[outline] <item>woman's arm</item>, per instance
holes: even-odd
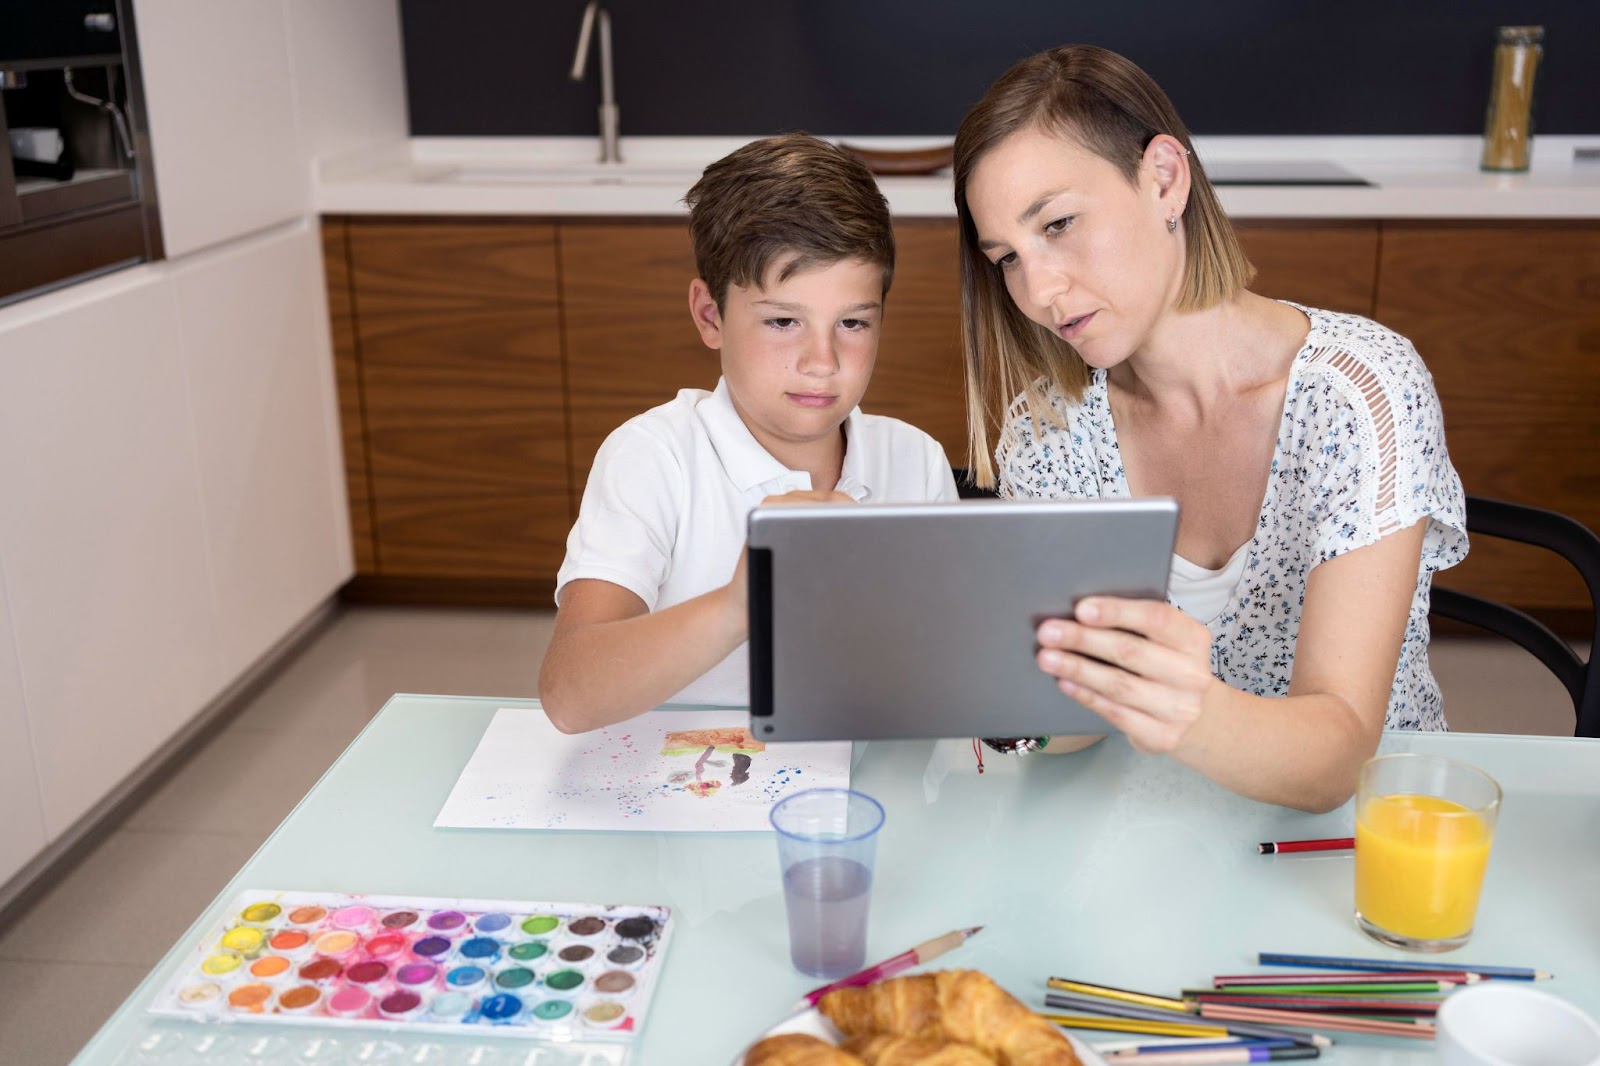
[[[1329,811],[1353,795],[1360,764],[1374,752],[1383,727],[1421,557],[1425,520],[1315,567],[1308,580],[1289,694],[1284,698],[1258,697],[1227,686],[1210,673],[1210,634],[1204,625],[1159,601],[1090,598],[1079,604],[1074,620],[1049,620],[1039,626],[1039,666],[1058,679],[1064,692],[1119,727],[1141,751],[1168,754],[1245,796],[1311,811]]]

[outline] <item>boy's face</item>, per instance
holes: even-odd
[[[817,444],[832,446],[847,415],[858,404],[869,383],[875,360],[883,310],[883,273],[879,265],[853,260],[812,267],[777,280],[788,260],[781,259],[769,267],[765,286],[730,286],[720,312],[700,278],[691,285],[689,306],[706,346],[720,351],[722,371],[735,407],[754,436],[775,457],[792,468],[802,468],[815,458]]]

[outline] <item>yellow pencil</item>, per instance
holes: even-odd
[[[1059,990],[1114,1000],[1132,1004],[1192,1014],[1189,1004],[1183,1000],[1130,991],[1108,986],[1103,986],[1054,977],[1047,978],[1048,987]]]
[[[1040,1016],[1055,1024],[1066,1028],[1100,1030],[1168,1036],[1185,1036],[1226,1037],[1230,1035],[1228,1030],[1220,1026],[1158,1022],[1113,1017],[1058,1014],[1040,1011]]]

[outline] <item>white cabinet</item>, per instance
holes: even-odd
[[[189,258],[173,267],[179,314],[183,325],[183,359],[197,442],[202,502],[216,602],[214,689],[226,687],[353,574],[319,242],[305,223]]]
[[[40,785],[46,833],[52,838],[67,828],[204,706],[213,674],[215,617],[210,586],[193,427],[186,398],[177,303],[157,269],[141,268],[34,301],[0,323],[0,554]]]
[[[25,713],[21,682],[14,654],[14,639],[9,620],[4,585],[4,559],[0,557],[0,737],[5,739],[0,745],[0,885],[8,879],[45,846],[46,840],[38,781],[34,766],[32,744]]]
[[[309,164],[298,142],[285,0],[135,0],[137,31],[166,256],[173,258],[307,214],[310,207]]]
[[[399,4],[394,0],[287,0],[290,46],[293,61],[296,109],[302,152],[309,160],[386,142],[404,146],[409,135]]]

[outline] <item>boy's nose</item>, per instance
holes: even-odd
[[[801,373],[813,376],[827,376],[836,372],[840,364],[832,337],[821,337],[814,343],[807,346],[801,355],[799,369]]]

